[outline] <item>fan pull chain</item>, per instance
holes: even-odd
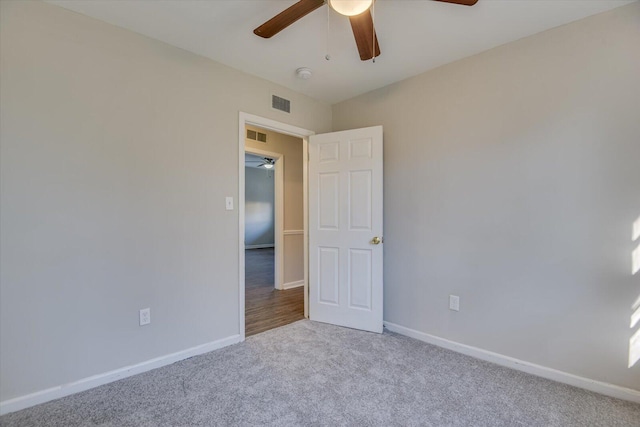
[[[330,8],[328,4],[327,7],[327,23],[326,44],[326,53],[325,58],[328,62],[331,58],[329,53],[330,35]]]
[[[376,40],[375,23],[375,0],[374,0],[371,7],[372,11],[372,21],[373,25],[372,38],[372,51],[373,53],[372,58],[372,63],[376,64],[375,63],[376,61],[375,38]]]

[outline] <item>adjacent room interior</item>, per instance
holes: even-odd
[[[0,0],[0,425],[419,425],[639,425],[640,403],[640,2],[631,0],[377,0],[352,18],[335,0],[166,1]],[[341,324],[320,316],[317,303],[328,309],[346,308]],[[375,311],[373,328],[340,327]],[[250,176],[259,174],[264,179],[254,188]],[[331,169],[344,160],[350,169]],[[272,20],[287,10],[289,18]]]
[[[244,213],[245,231],[244,235],[245,259],[245,335],[249,336],[291,323],[304,318],[304,287],[303,154],[302,139],[255,127],[246,127],[246,133]]]

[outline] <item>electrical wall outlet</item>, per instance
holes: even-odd
[[[141,309],[139,312],[139,322],[140,326],[146,325],[151,323],[150,312],[150,308],[144,308],[146,309]]]
[[[460,300],[459,296],[454,295],[450,295],[449,298],[449,309],[455,311],[459,311],[459,304]]]

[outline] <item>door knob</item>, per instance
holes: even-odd
[[[382,241],[382,239],[381,238],[376,236],[376,237],[373,238],[370,243],[376,245],[380,244]]]

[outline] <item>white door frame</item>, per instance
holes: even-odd
[[[274,169],[274,243],[274,287],[279,290],[283,290],[283,275],[284,267],[283,252],[284,208],[284,159],[283,154],[245,146],[245,152],[248,153],[270,158],[275,160]],[[242,227],[245,226],[243,221]],[[239,243],[243,244],[244,240]]]
[[[304,224],[304,314],[308,319],[308,189],[308,137],[315,134],[315,132],[266,118],[246,113],[241,111],[239,115],[239,132],[238,147],[239,167],[238,176],[239,184],[238,188],[239,234],[238,242],[239,270],[238,274],[239,292],[239,309],[238,316],[240,340],[245,341],[245,255],[244,251],[245,193],[245,167],[244,154],[246,150],[245,143],[247,125],[252,125],[283,134],[294,136],[302,139],[303,147],[303,200],[304,208],[303,212]]]

